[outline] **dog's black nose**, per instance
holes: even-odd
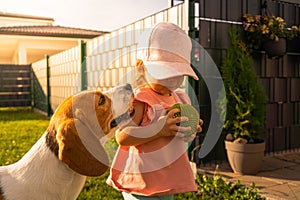
[[[132,91],[132,86],[131,85],[127,83],[125,86],[125,89],[128,90]]]

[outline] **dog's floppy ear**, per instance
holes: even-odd
[[[108,162],[108,157],[104,149],[98,140],[92,139],[88,142],[97,142],[97,158],[101,157],[101,163],[100,159],[96,159],[85,147],[79,135],[78,136],[78,131],[84,134],[91,134],[91,138],[94,134],[82,123],[79,120],[69,119],[59,125],[57,132],[57,136],[56,137],[59,145],[58,158],[69,166],[73,170],[82,175],[94,177],[99,176],[106,172],[108,168],[107,164]],[[77,122],[75,126],[75,121]]]

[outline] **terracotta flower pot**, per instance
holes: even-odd
[[[264,154],[265,146],[265,142],[252,144],[246,144],[234,143],[229,141],[225,141],[225,147],[227,151],[228,160],[231,167],[234,172],[238,174],[253,175],[257,174],[261,166],[262,161]]]
[[[270,40],[266,41],[263,45],[263,49],[265,50],[268,57],[272,59],[280,57],[284,55],[285,55],[286,51],[286,39],[284,38],[280,38],[279,41]]]

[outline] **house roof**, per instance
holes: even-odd
[[[101,35],[106,33],[108,32],[92,30],[77,28],[67,27],[55,25],[36,25],[34,26],[10,26],[0,27],[0,34],[11,35],[18,35],[37,36],[58,37],[80,38],[93,38]]]

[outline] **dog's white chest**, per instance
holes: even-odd
[[[21,199],[26,200],[69,200],[76,199],[82,188],[86,179],[87,178],[73,171],[66,165],[60,161],[56,157],[45,144],[45,133],[41,138],[27,153],[21,160],[14,164],[0,168],[0,174],[2,189],[8,200],[17,200]]]

